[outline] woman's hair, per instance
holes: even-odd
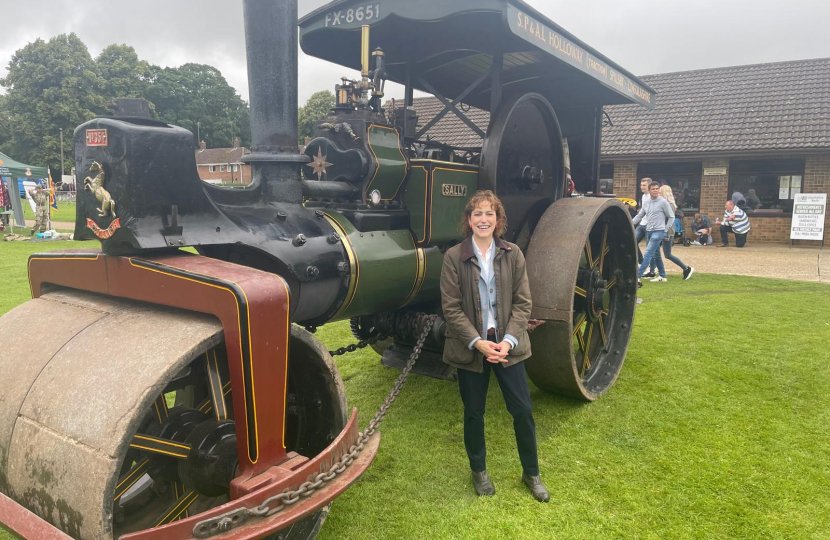
[[[676,206],[676,203],[673,194],[672,188],[668,185],[662,185],[659,190],[660,195],[664,197],[671,204]]]
[[[476,207],[483,202],[489,202],[490,206],[496,213],[496,219],[497,217],[495,236],[502,237],[506,230],[507,226],[507,219],[503,205],[497,196],[490,190],[480,190],[475,193],[467,204],[460,225],[462,234],[466,237],[472,235],[472,230],[469,224],[470,218]]]

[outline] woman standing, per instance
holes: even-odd
[[[486,398],[491,372],[495,373],[508,410],[512,416],[520,460],[523,468],[522,480],[539,502],[549,502],[549,494],[540,477],[532,406],[523,362],[531,353],[527,329],[531,308],[531,298],[524,256],[517,246],[501,239],[507,223],[504,207],[492,191],[478,191],[466,206],[462,224],[465,239],[445,253],[440,284],[443,313],[447,326],[443,361],[457,368],[459,389],[464,407],[464,441],[472,473],[473,484],[478,495],[493,496],[495,489],[486,471],[485,456],[484,417]]]
[[[693,276],[694,268],[686,265],[677,257],[672,254],[672,247],[674,239],[675,225],[673,221],[666,233],[666,240],[663,241],[662,246],[665,258],[671,261],[680,267],[683,272],[683,279],[687,280]],[[672,188],[667,185],[662,185],[659,190],[660,195],[667,200],[673,212],[677,213],[677,206],[673,194]],[[646,274],[642,277],[653,277],[652,282],[658,282],[667,281],[666,277],[655,276],[655,266],[653,262],[649,274]]]

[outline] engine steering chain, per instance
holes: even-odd
[[[344,472],[354,461],[374,434],[390,408],[398,396],[422,350],[423,346],[436,319],[437,315],[430,315],[425,318],[425,324],[405,366],[386,399],[369,423],[366,430],[358,433],[357,441],[339,461],[331,466],[327,472],[318,473],[313,481],[304,482],[295,490],[289,490],[269,498],[254,508],[240,508],[215,517],[198,522],[193,528],[193,536],[197,538],[206,538],[226,532],[239,526],[251,518],[263,518],[271,516],[298,502],[302,498],[310,496],[312,493]],[[342,348],[330,353],[334,355],[352,351],[387,337],[382,335],[366,340],[362,340],[356,345],[349,345],[355,349]],[[342,349],[347,351],[337,352]]]

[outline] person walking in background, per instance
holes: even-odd
[[[645,216],[639,226],[638,224],[635,229],[635,233],[638,257],[638,262],[642,263],[643,255],[639,246],[640,243],[646,236],[648,220]],[[649,199],[649,186],[652,181],[652,178],[645,177],[640,182],[641,198],[639,208],[641,211],[647,199]]]
[[[694,272],[694,268],[686,265],[677,257],[672,254],[672,250],[675,228],[675,219],[671,219],[671,223],[666,232],[666,239],[664,239],[662,247],[665,258],[671,261],[681,268],[684,280],[691,278]],[[669,185],[664,185],[659,188],[660,196],[664,198],[669,204],[675,217],[678,212],[672,189]],[[665,280],[665,276],[661,279],[655,276],[656,259],[652,259],[649,273],[643,275],[643,277],[652,277],[654,281],[660,281]]]
[[[524,256],[517,246],[501,239],[508,225],[504,207],[492,191],[478,191],[466,205],[462,226],[465,240],[449,249],[444,257],[440,282],[442,308],[447,327],[442,361],[457,369],[458,384],[464,409],[464,442],[470,464],[474,489],[479,496],[493,496],[495,488],[486,471],[486,455],[484,421],[487,393],[491,372],[495,374],[508,410],[512,417],[518,452],[523,471],[521,479],[539,502],[548,502],[550,496],[540,477],[537,450],[535,424],[527,379],[523,361],[532,354],[527,330],[532,303]]]
[[[660,183],[652,181],[649,186],[649,198],[645,200],[639,212],[633,221],[635,226],[639,225],[643,220],[647,218],[647,247],[638,271],[638,285],[642,285],[641,279],[645,271],[649,266],[652,259],[656,257],[656,267],[660,275],[651,280],[655,282],[667,281],[665,270],[660,250],[663,241],[672,239],[665,234],[674,219],[674,214],[667,200],[660,196]]]
[[[701,213],[696,213],[692,225],[692,229],[696,237],[696,239],[693,245],[700,245],[705,246],[711,244],[712,240],[711,235],[711,223],[707,217],[700,214]]]
[[[37,232],[43,232],[48,230],[48,224],[49,214],[48,210],[49,198],[49,193],[40,186],[38,186],[30,193],[36,205],[36,212],[35,223],[30,233],[30,237]]]
[[[728,233],[731,231],[735,234],[736,247],[741,248],[745,246],[747,234],[750,229],[750,223],[747,214],[732,201],[734,200],[728,200],[725,204],[724,221],[716,220],[715,225],[719,225],[722,243],[719,247],[729,247]]]

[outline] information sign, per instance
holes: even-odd
[[[791,227],[790,240],[812,240],[823,241],[825,219],[827,203],[827,194],[802,193],[795,195]]]

